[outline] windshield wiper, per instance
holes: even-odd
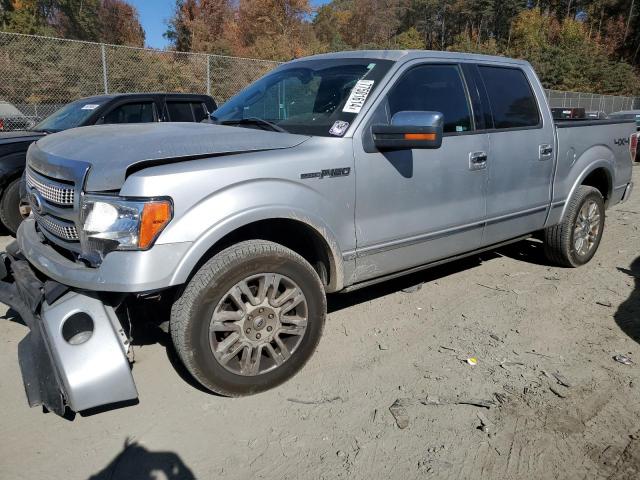
[[[218,124],[223,125],[252,125],[265,126],[274,131],[285,133],[288,133],[288,131],[276,124],[260,118],[256,117],[251,117],[247,118],[219,121]]]

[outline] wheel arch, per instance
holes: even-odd
[[[605,208],[608,208],[608,202],[613,192],[613,171],[611,163],[603,158],[589,164],[588,167],[584,168],[573,184],[565,202],[560,217],[560,221],[565,218],[570,200],[574,195],[577,188],[584,185],[593,187],[599,190],[603,197],[605,202]]]
[[[243,213],[238,217],[229,219],[211,228],[193,244],[176,269],[171,284],[176,285],[186,283],[203,263],[222,250],[236,243],[246,240],[266,240],[275,242],[293,250],[307,260],[319,274],[327,292],[333,292],[343,289],[343,261],[335,236],[329,227],[319,220],[302,212],[289,209],[285,211],[262,212],[258,210]]]

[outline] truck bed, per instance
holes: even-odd
[[[610,119],[575,119],[555,121],[556,149],[556,161],[552,195],[552,209],[548,223],[553,224],[556,216],[559,220],[561,213],[573,190],[587,175],[600,167],[613,172],[613,178],[608,178],[610,194],[606,201],[607,207],[620,202],[627,185],[631,180],[632,164],[629,147],[630,136],[636,131],[635,121]]]

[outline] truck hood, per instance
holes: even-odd
[[[171,163],[209,157],[259,151],[291,148],[307,140],[307,136],[245,128],[208,124],[186,123],[154,123],[150,124],[105,125],[77,128],[46,136],[31,146],[27,156],[29,165],[44,174],[55,178],[70,179],[63,173],[70,171],[88,171],[84,187],[86,191],[96,191],[117,190],[121,188],[129,172],[157,164]]]

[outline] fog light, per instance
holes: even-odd
[[[61,333],[65,341],[71,345],[77,346],[82,344],[89,340],[93,334],[94,326],[92,318],[86,312],[78,312],[69,316],[64,322],[62,326]]]

